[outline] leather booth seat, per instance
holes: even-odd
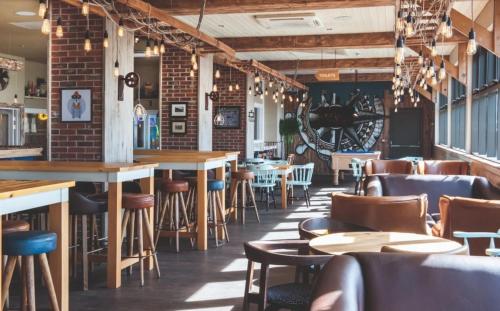
[[[404,160],[373,160],[371,159],[366,161],[364,169],[365,171],[365,175],[368,176],[380,174],[412,174],[413,170],[413,165],[412,161]]]
[[[433,217],[435,221],[439,219],[439,198],[444,195],[483,199],[500,199],[500,190],[491,185],[486,178],[475,176],[453,175],[378,175],[378,176],[368,176],[365,185],[365,194],[368,196],[401,196],[427,194],[428,198],[428,211]]]
[[[333,193],[332,199],[331,217],[336,220],[355,225],[366,227],[376,231],[388,231],[405,232],[421,234],[426,234],[430,233],[430,229],[427,225],[426,220],[428,200],[426,194],[419,195],[380,197],[366,197],[337,193]]]
[[[417,167],[417,173],[423,175],[431,174],[436,175],[469,175],[469,163],[465,161],[455,160],[427,160],[425,161],[419,161]]]
[[[452,310],[457,311],[482,310],[498,310],[500,305],[500,296],[497,291],[500,286],[500,265],[497,258],[454,255],[393,254],[389,253],[351,253],[343,256],[334,256],[324,267],[320,273],[312,294],[310,311],[361,311],[365,310],[376,311],[419,311],[423,310],[430,311]]]

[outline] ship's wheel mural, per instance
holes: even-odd
[[[313,103],[311,96],[306,102],[298,107],[296,116],[299,122],[299,129],[303,144],[299,144],[296,148],[296,154],[303,154],[309,148],[315,151],[320,159],[330,161],[332,152],[351,151],[356,152],[369,151],[376,143],[382,132],[384,124],[384,108],[383,101],[378,97],[361,94],[360,90],[358,89],[351,92],[350,97],[345,103],[335,103],[335,93],[331,103],[327,103],[323,94],[320,102]]]

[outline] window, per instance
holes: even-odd
[[[475,97],[472,104],[472,135],[471,133],[472,152],[475,154],[492,158],[499,158],[500,154],[498,150],[498,116],[499,98],[498,89],[480,95]]]
[[[264,126],[264,122],[263,109],[264,111],[263,105],[255,105],[254,110],[254,141],[263,141]]]
[[[458,81],[459,80],[452,79],[451,92],[452,99],[451,114],[451,146],[455,148],[461,149],[465,149],[465,86]]]
[[[448,126],[448,115],[447,106],[448,108],[447,101],[447,97],[440,93],[439,102],[439,132],[438,143],[444,145],[448,144],[447,140]]]

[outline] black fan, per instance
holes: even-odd
[[[9,83],[9,74],[7,70],[2,68],[0,68],[0,91],[6,89]]]

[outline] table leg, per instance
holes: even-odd
[[[219,192],[220,198],[221,200],[222,210],[224,214],[219,216],[217,220],[218,223],[224,223],[225,221],[225,193],[226,195],[225,186],[225,165],[220,167],[216,168],[216,179],[221,180],[224,182],[224,186],[223,190]],[[220,239],[224,241],[225,237],[224,231],[222,226],[218,226],[217,228]]]
[[[146,194],[154,195],[154,177],[150,177],[142,178],[140,181],[142,192]],[[152,245],[149,245],[148,239],[145,239],[145,249],[149,249],[147,255],[149,256],[146,261],[146,269],[151,270],[154,268],[154,260],[153,256],[150,256],[151,254]],[[148,227],[149,232],[153,233],[154,237],[154,206],[153,204],[148,210],[149,228]]]
[[[2,251],[3,247],[2,242],[3,238],[2,233],[2,218],[0,215],[0,258],[2,261],[2,265],[1,263],[0,267],[2,267],[2,273],[0,273],[0,293],[2,293],[2,288],[3,278],[2,280],[3,273],[3,269],[5,262],[4,264],[3,257],[3,253]],[[1,300],[0,301],[0,311],[4,310],[3,309],[3,304]]]
[[[333,172],[333,185],[339,185],[339,169],[334,169]]]
[[[107,266],[107,288],[117,288],[121,287],[121,240],[122,196],[122,182],[111,183],[109,183],[108,198],[108,243]]]
[[[287,207],[287,178],[288,174],[284,173],[283,173],[281,177],[281,205],[282,209],[286,209]]]
[[[163,179],[170,180],[174,179],[173,178],[173,171],[171,170],[163,170]]]
[[[238,198],[238,191],[236,191],[234,196],[234,200],[236,203],[236,205],[235,206],[231,206],[233,215],[232,217],[234,222],[236,223],[237,221],[238,210],[237,206]],[[234,160],[230,162],[231,166],[231,172],[238,172],[238,161],[236,160]],[[232,189],[230,189],[230,194],[232,194],[234,190]]]
[[[198,250],[207,250],[207,201],[207,170],[198,170],[197,173],[197,223],[198,227],[197,238],[197,246]]]
[[[69,310],[69,227],[69,211],[68,202],[63,202],[50,205],[49,208],[49,231],[55,232],[57,235],[57,250],[49,254],[49,260],[51,273],[60,310],[66,311]]]

